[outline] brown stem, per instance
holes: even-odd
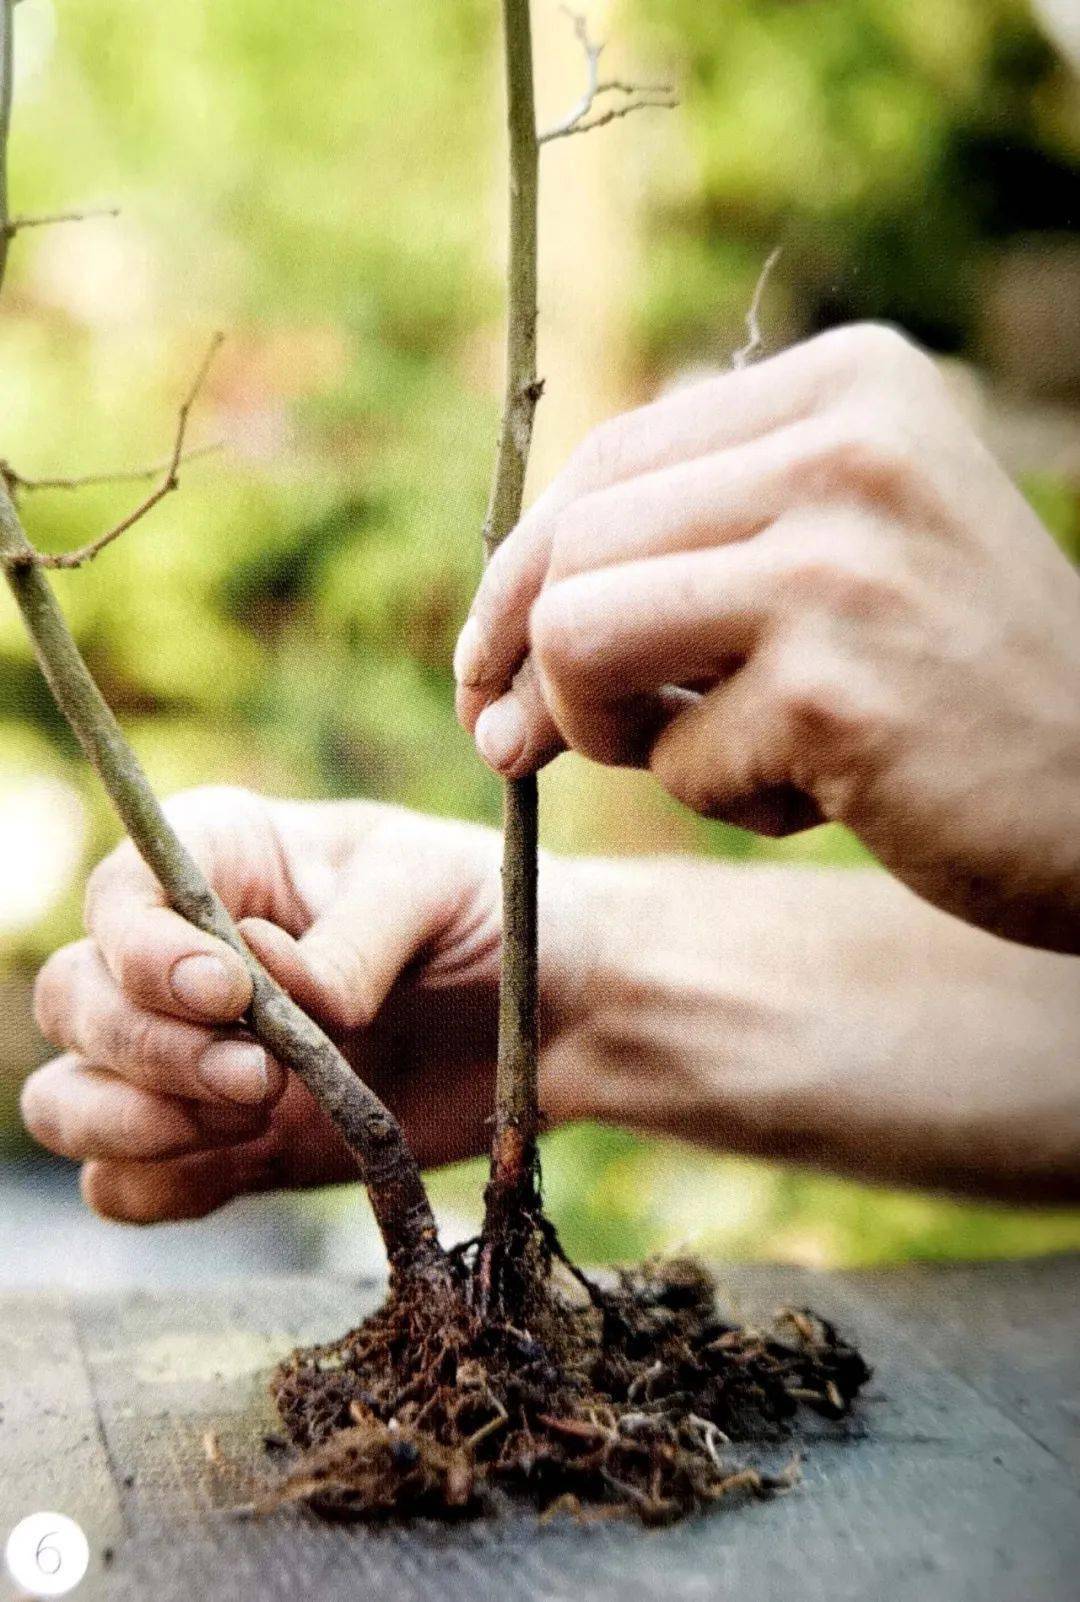
[[[537,875],[537,788],[535,776],[506,783],[504,800],[503,935],[495,1121],[490,1178],[486,1194],[484,1239],[508,1247],[510,1226],[515,1219],[523,1226],[539,1212],[538,1136]],[[506,370],[502,423],[484,535],[485,553],[489,557],[520,518],[535,410],[542,390],[536,371],[538,244],[537,216],[539,146],[536,127],[529,0],[502,0],[509,153],[509,226]]]
[[[242,957],[253,982],[253,998],[246,1021],[255,1037],[300,1077],[335,1124],[358,1161],[394,1273],[402,1277],[420,1274],[449,1283],[448,1262],[437,1241],[434,1221],[419,1169],[392,1114],[355,1073],[327,1036],[291,1000],[249,952],[228,913],[169,824],[117,722],[81,656],[46,577],[38,566],[6,484],[0,481],[0,564],[23,618],[41,668],[59,708],[99,776],[129,836],[157,878],[170,904],[196,927],[224,941]],[[11,37],[13,0],[0,0],[0,284],[7,241],[6,160],[11,103]]]

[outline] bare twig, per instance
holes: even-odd
[[[616,78],[601,80],[599,76],[599,61],[605,45],[590,38],[586,17],[563,5],[563,10],[571,21],[586,61],[586,86],[580,99],[563,119],[538,135],[538,143],[543,144],[575,134],[587,132],[638,110],[653,108],[672,108],[676,103],[671,86],[663,84],[640,84]],[[626,103],[591,116],[594,105],[601,96],[613,93],[627,97]]]
[[[168,470],[172,459],[171,457],[140,468],[111,470],[75,476],[29,477],[16,470],[9,462],[0,459],[0,474],[11,489],[17,492],[32,493],[42,491],[76,491],[93,486],[109,486],[141,482],[159,477]],[[220,440],[183,450],[180,465],[184,465],[224,449]]]
[[[100,208],[79,209],[49,214],[31,215],[17,215],[9,219],[3,226],[7,240],[14,238],[17,233],[30,229],[106,217],[114,218],[120,215],[119,207],[102,207]]]
[[[568,127],[558,127],[547,131],[541,136],[540,143],[548,143],[560,138],[590,132],[640,110],[649,109],[672,109],[678,104],[674,97],[660,98],[644,98],[633,100],[619,106],[610,108],[595,116],[575,123]]]
[[[224,338],[219,332],[214,334],[187,393],[179,408],[172,452],[159,482],[139,504],[119,522],[90,542],[73,551],[60,553],[35,552],[29,559],[36,565],[53,570],[70,570],[84,565],[145,517],[168,495],[179,487],[179,468],[184,460],[184,445],[191,410],[206,378],[209,367]]]
[[[747,343],[735,352],[732,358],[732,367],[740,371],[752,362],[760,351],[763,341],[759,320],[763,295],[772,272],[781,256],[783,247],[777,245],[767,257],[760,272],[746,317]]]
[[[58,706],[99,777],[127,833],[160,884],[170,905],[194,926],[224,942],[241,956],[251,980],[253,998],[245,1018],[246,1025],[271,1054],[295,1071],[336,1126],[357,1161],[394,1271],[404,1277],[422,1275],[429,1284],[449,1285],[449,1265],[438,1243],[431,1207],[418,1168],[395,1119],[318,1026],[302,1012],[249,951],[225,907],[173,829],[75,643],[48,580],[33,553],[7,486],[0,478],[0,565],[24,621],[41,669]],[[13,0],[0,0],[0,285],[6,242],[6,168],[11,105]],[[203,362],[185,404],[169,470],[175,477],[186,419],[216,342]]]

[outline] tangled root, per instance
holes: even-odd
[[[406,1283],[372,1318],[337,1342],[294,1352],[273,1374],[272,1393],[297,1454],[290,1471],[259,1503],[264,1510],[298,1500],[335,1517],[472,1514],[488,1507],[501,1489],[549,1514],[568,1509],[584,1516],[631,1510],[648,1523],[668,1522],[734,1493],[768,1495],[787,1490],[798,1477],[797,1458],[776,1475],[753,1466],[735,1448],[783,1441],[800,1406],[837,1421],[847,1416],[871,1371],[828,1322],[805,1310],[782,1311],[766,1328],[739,1327],[718,1316],[716,1283],[690,1259],[650,1264],[620,1274],[612,1290],[554,1267],[537,1327],[526,1329],[478,1314],[473,1293],[474,1261],[458,1256],[452,1288],[431,1296]]]

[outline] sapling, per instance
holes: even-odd
[[[217,342],[215,338],[179,410],[173,449],[151,490],[127,517],[73,552],[44,555],[28,539],[16,501],[28,482],[8,463],[0,471],[0,563],[50,688],[127,831],[176,911],[241,954],[252,980],[252,1001],[244,1021],[251,1034],[305,1083],[353,1151],[385,1245],[390,1271],[388,1300],[368,1322],[327,1346],[294,1352],[273,1375],[272,1391],[297,1453],[286,1474],[255,1499],[266,1510],[291,1499],[347,1514],[476,1509],[502,1488],[549,1507],[615,1503],[652,1520],[668,1519],[736,1491],[767,1493],[791,1484],[794,1466],[771,1472],[732,1455],[731,1440],[777,1431],[803,1402],[828,1417],[843,1418],[868,1375],[860,1356],[810,1312],[788,1312],[767,1329],[745,1330],[719,1317],[715,1285],[701,1266],[687,1260],[648,1265],[601,1286],[568,1262],[542,1209],[538,1155],[537,790],[535,778],[508,783],[505,800],[503,952],[493,1146],[481,1235],[453,1252],[441,1247],[421,1173],[395,1118],[320,1029],[264,970],[170,824],[71,636],[46,573],[94,560],[178,486],[188,421]],[[580,17],[571,18],[586,62],[586,89],[577,107],[544,134],[535,125],[529,0],[501,0],[506,77],[510,207],[506,376],[502,423],[484,537],[488,555],[513,528],[521,512],[534,414],[543,389],[537,374],[537,198],[542,144],[596,128],[642,107],[672,104],[668,89],[599,78],[600,51]],[[6,158],[11,106],[13,0],[0,0],[0,283],[8,245],[22,225],[7,209]]]

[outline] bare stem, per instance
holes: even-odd
[[[142,467],[110,470],[78,475],[29,477],[16,470],[9,462],[0,459],[0,474],[13,492],[76,491],[89,487],[142,482],[160,477],[170,468],[171,457]],[[223,448],[220,440],[183,450],[179,463],[186,464],[219,451]]]
[[[57,570],[75,569],[87,563],[145,517],[167,496],[179,487],[179,469],[184,457],[184,446],[191,409],[205,380],[211,363],[224,338],[220,332],[214,334],[179,410],[173,449],[160,481],[134,509],[116,524],[93,540],[73,551],[58,553],[42,553],[31,548],[22,561],[41,567]]]
[[[783,246],[776,246],[765,260],[756,283],[746,318],[747,342],[732,356],[732,366],[737,370],[745,367],[754,361],[762,348],[763,338],[760,326],[760,314],[763,295],[771,274],[782,254]]]
[[[507,782],[504,801],[503,935],[495,1121],[490,1179],[486,1195],[485,1238],[506,1244],[508,1222],[534,1216],[539,1210],[537,1138],[539,1124],[537,966],[537,788],[535,776]],[[529,0],[502,0],[509,153],[509,228],[506,369],[502,423],[484,535],[485,550],[489,557],[520,518],[535,410],[542,390],[536,371],[539,145],[536,129]]]
[[[24,230],[107,217],[112,219],[120,215],[118,207],[98,207],[93,208],[70,210],[48,214],[26,215],[17,215],[10,218],[4,223],[4,231],[9,240]]]
[[[298,1075],[333,1121],[357,1159],[395,1273],[404,1276],[420,1273],[446,1281],[448,1272],[419,1170],[390,1111],[356,1075],[329,1038],[299,1009],[249,952],[227,911],[172,828],[79,651],[24,530],[6,484],[0,481],[0,565],[22,616],[40,666],[58,706],[100,778],[127,833],[158,880],[170,904],[196,927],[224,941],[242,957],[253,982],[253,998],[246,1020],[257,1040]],[[0,0],[0,242],[6,241],[6,160],[11,101],[11,37],[13,0]],[[170,461],[174,475],[183,441],[180,427],[180,442]],[[187,401],[190,408],[204,365]]]
[[[586,86],[580,99],[562,119],[539,135],[537,140],[542,144],[598,128],[638,110],[652,108],[673,108],[676,103],[671,86],[663,84],[640,84],[616,78],[601,80],[599,76],[599,61],[605,45],[590,38],[586,17],[563,6],[572,23],[576,37],[583,51],[586,67]],[[606,94],[618,94],[626,97],[626,102],[591,116],[596,101]]]

